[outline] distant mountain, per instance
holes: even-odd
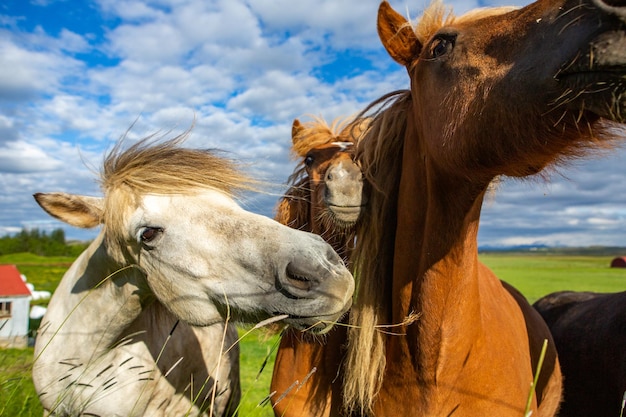
[[[535,245],[499,246],[489,246],[487,245],[479,247],[479,253],[510,253],[514,252],[519,253],[537,253],[569,255],[609,256],[626,256],[626,247],[604,246],[574,247],[552,247],[542,244]]]

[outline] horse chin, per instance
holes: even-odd
[[[294,328],[303,332],[311,333],[317,335],[321,335],[325,334],[334,328],[335,324],[339,321],[341,317],[337,319],[333,320],[327,320],[322,318],[316,321],[311,321],[311,319],[302,319],[294,317],[291,317],[284,320],[287,324]]]
[[[292,314],[284,320],[285,323],[298,330],[311,333],[317,335],[322,335],[328,332],[345,317],[352,304],[351,299],[341,311],[335,314],[330,314],[322,316],[317,316],[313,317],[307,316],[300,316]]]
[[[328,206],[328,211],[334,223],[341,228],[346,229],[352,228],[357,222],[361,214],[362,208],[361,206],[338,206],[330,204]]]
[[[581,101],[583,109],[599,117],[621,123],[626,123],[626,28],[604,33],[596,38],[592,44],[590,50],[575,60],[558,74],[557,79],[570,91],[561,97],[562,102],[570,101],[579,110]]]

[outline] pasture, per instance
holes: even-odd
[[[523,252],[525,253],[495,253],[481,254],[480,259],[485,263],[502,279],[506,280],[523,292],[531,302],[550,292],[567,289],[581,291],[615,292],[626,290],[626,269],[609,268],[612,255],[596,255],[592,256],[565,254]],[[265,399],[268,393],[277,341],[276,337],[266,337],[262,331],[255,330],[244,336],[241,342],[242,401],[239,413],[242,417],[270,417],[274,414]],[[42,416],[42,409],[37,399],[30,376],[34,350],[30,348],[23,350],[12,349],[0,351],[0,416]],[[73,259],[60,257],[47,258],[26,254],[0,256],[0,263],[14,263],[37,289],[53,290]],[[245,329],[240,329],[240,336],[246,333]]]

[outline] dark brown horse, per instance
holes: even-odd
[[[356,225],[361,216],[362,208],[366,201],[363,191],[363,179],[360,167],[354,162],[354,149],[360,136],[367,127],[367,120],[352,122],[337,120],[330,126],[321,119],[317,118],[310,122],[302,124],[297,118],[292,125],[292,151],[300,161],[289,179],[290,188],[278,204],[276,218],[281,223],[297,229],[313,232],[323,237],[348,264],[351,252],[354,246]],[[282,337],[277,354],[271,386],[273,408],[276,416],[321,416],[329,412],[331,392],[340,393],[341,378],[337,378],[346,338],[346,328],[342,326],[337,327],[322,340],[316,339],[296,330],[286,329]]]
[[[559,417],[620,417],[626,390],[626,292],[612,293],[599,293],[563,291],[550,294],[540,299],[533,305],[540,313],[550,328],[556,344],[564,377],[564,395]]]
[[[381,416],[524,416],[526,409],[534,416],[554,416],[561,397],[562,381],[554,344],[544,320],[517,291],[506,285],[478,260],[477,237],[482,202],[489,185],[499,175],[526,177],[617,137],[626,118],[626,2],[622,0],[540,0],[520,9],[505,8],[475,11],[460,17],[449,15],[439,3],[432,5],[414,28],[385,2],[379,6],[378,29],[384,47],[395,60],[407,68],[411,90],[392,93],[378,101],[370,129],[360,142],[358,157],[372,190],[352,259],[359,279],[355,305],[351,309],[344,396],[346,411]],[[534,391],[531,387],[544,339],[549,347]],[[381,331],[381,326],[402,323],[410,313],[419,313],[419,320],[394,328],[393,334]]]

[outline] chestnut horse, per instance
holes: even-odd
[[[615,293],[600,293],[563,291],[550,294],[538,300],[534,305],[549,326],[555,341],[564,377],[564,390],[563,401],[559,413],[560,417],[618,417],[623,410],[623,402],[626,391],[626,291]]]
[[[517,291],[500,281],[478,258],[477,237],[482,202],[490,183],[499,176],[525,177],[621,137],[626,116],[626,4],[624,0],[540,0],[522,8],[480,9],[455,18],[439,2],[430,6],[414,28],[384,1],[378,11],[378,32],[389,55],[408,70],[411,90],[392,93],[378,100],[369,130],[361,140],[357,154],[367,181],[372,187],[353,257],[358,278],[357,293],[350,317],[344,393],[346,411],[381,416],[524,416],[527,409],[534,416],[553,416],[558,410],[563,382],[554,344],[544,320]],[[381,325],[401,324],[410,313],[419,314],[419,320],[396,327],[393,334],[379,331]],[[536,388],[531,388],[544,340],[548,345]]]
[[[335,120],[330,127],[321,119],[317,118],[303,125],[297,118],[292,124],[292,152],[300,161],[288,181],[290,188],[279,201],[275,219],[281,223],[297,229],[313,232],[323,237],[348,264],[355,239],[355,229],[366,200],[363,190],[363,179],[360,168],[354,161],[354,148],[367,125],[366,119],[349,123],[345,120]],[[330,403],[329,390],[340,393],[340,380],[336,375],[341,362],[343,345],[347,337],[345,326],[336,326],[330,333],[326,334],[323,342],[297,330],[286,328],[283,334],[276,358],[270,391],[274,411],[277,416],[305,416],[305,410],[311,410],[311,416],[320,416],[325,414]]]

